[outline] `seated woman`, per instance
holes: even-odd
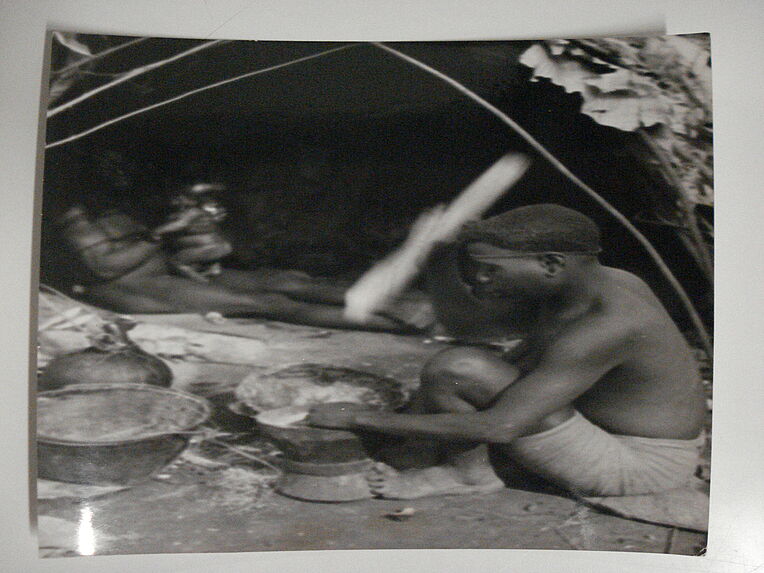
[[[450,324],[465,322],[522,333],[525,343],[509,353],[499,353],[466,343],[438,352],[423,365],[419,392],[406,413],[375,411],[356,404],[321,404],[312,409],[308,421],[318,427],[355,431],[364,430],[405,438],[400,448],[387,448],[382,457],[391,465],[378,464],[367,475],[371,492],[382,498],[411,499],[425,496],[486,493],[504,488],[497,472],[508,472],[515,464],[579,496],[625,496],[651,494],[691,485],[704,442],[705,401],[700,376],[690,347],[658,298],[641,279],[625,271],[599,264],[600,232],[596,224],[585,215],[559,205],[543,204],[520,207],[464,227],[456,242],[435,253],[430,265],[432,296],[458,312]],[[457,253],[464,255],[464,276],[457,275]],[[500,456],[491,461],[488,445]]]
[[[377,315],[364,322],[356,322],[343,317],[344,287],[322,282],[300,272],[263,269],[252,271],[223,270],[200,281],[176,273],[171,259],[148,229],[121,211],[107,211],[93,218],[80,206],[73,206],[59,220],[60,234],[89,273],[89,279],[73,289],[87,302],[120,313],[150,313],[219,312],[225,316],[256,317],[315,326],[397,332],[414,332],[430,323],[429,305],[422,298],[410,297],[388,313]]]
[[[231,254],[233,250],[230,243],[221,232],[218,224],[226,218],[226,211],[216,199],[214,193],[223,189],[222,185],[199,183],[184,188],[170,200],[174,209],[166,222],[153,230],[152,236],[157,239],[168,237],[171,251],[169,260],[172,268],[178,274],[199,282],[208,282],[209,277],[221,274],[222,268],[220,260]]]

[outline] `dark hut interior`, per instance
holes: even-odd
[[[226,265],[244,269],[266,266],[299,269],[318,276],[354,278],[402,240],[415,216],[424,208],[451,199],[506,150],[528,151],[527,143],[491,115],[446,84],[370,44],[358,44],[323,56],[221,85],[135,115],[85,137],[47,149],[45,157],[42,282],[65,288],[73,282],[71,258],[59,248],[53,223],[58,212],[77,201],[97,210],[116,203],[129,203],[148,226],[159,223],[167,212],[167,196],[182,183],[209,180],[225,183],[227,190],[222,199],[229,213],[225,228],[235,248]],[[706,281],[670,227],[654,224],[655,214],[671,207],[670,196],[642,159],[628,150],[636,144],[631,135],[600,125],[578,112],[581,98],[547,82],[530,82],[530,71],[518,62],[524,43],[467,42],[463,43],[400,43],[393,46],[454,78],[512,117],[567,166],[639,227],[656,247],[711,324],[711,308]],[[323,43],[224,42],[135,78],[58,114],[48,121],[46,138],[49,145],[114,118],[224,80],[341,46]],[[522,204],[553,202],[573,207],[592,217],[604,231],[603,263],[631,270],[648,281],[683,327],[690,325],[674,295],[640,245],[614,218],[578,189],[546,161],[530,152],[535,161],[526,176],[492,209],[491,214]],[[200,43],[189,40],[148,39],[87,69],[55,105],[63,104],[121,72],[154,62]],[[129,38],[85,36],[92,45],[123,42]]]

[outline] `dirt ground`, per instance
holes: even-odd
[[[249,373],[278,366],[313,362],[354,368],[398,379],[408,391],[416,387],[420,365],[442,345],[422,337],[320,329],[254,320],[237,320],[218,325],[204,323],[197,317],[139,317],[146,320],[243,336],[263,341],[270,350],[250,365],[173,362],[174,387],[211,397],[217,409],[211,424],[216,427],[216,441],[195,443],[182,457],[141,485],[83,499],[80,494],[66,492],[37,501],[41,528],[48,522],[80,524],[85,513],[94,533],[91,551],[96,554],[354,549],[512,548],[535,549],[574,549],[671,553],[688,555],[701,554],[705,545],[705,534],[624,519],[597,511],[583,503],[535,483],[519,483],[493,494],[428,498],[410,501],[373,499],[341,503],[315,503],[288,498],[273,491],[275,473],[255,458],[279,465],[279,453],[244,419],[229,414],[224,405],[236,383]],[[76,546],[49,551],[46,555],[76,555],[84,552]],[[409,507],[409,518],[397,519],[386,514]]]

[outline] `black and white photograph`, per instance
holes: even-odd
[[[712,402],[714,238],[710,35],[700,34],[513,41],[417,42],[309,42],[184,39],[54,31],[49,34],[37,325],[37,375],[34,395],[36,503],[40,556],[365,549],[551,549],[704,555],[708,528]]]

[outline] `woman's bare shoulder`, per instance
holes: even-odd
[[[657,335],[663,336],[669,332],[679,331],[666,309],[646,282],[634,274],[618,269],[607,269],[612,282],[606,290],[605,314],[609,315],[611,321],[619,322],[622,327],[621,331],[633,340],[648,340]]]
[[[648,284],[642,279],[636,275],[627,271],[615,268],[607,267],[607,275],[609,282],[605,290],[608,300],[614,303],[622,303],[631,306],[652,308],[656,310],[663,308],[659,300]]]

